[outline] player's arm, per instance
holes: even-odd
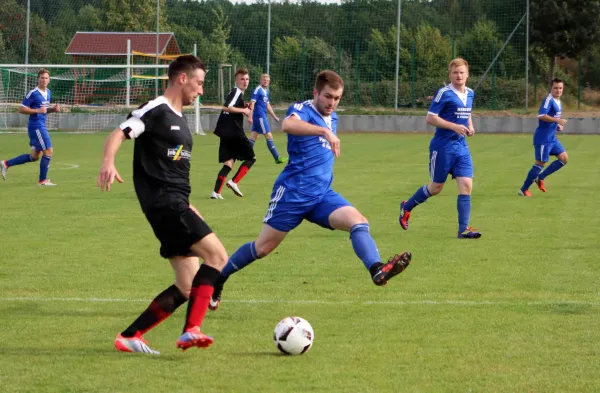
[[[238,101],[239,97],[236,90],[233,90],[229,95],[226,100],[225,104],[222,109],[225,112],[236,114],[240,113],[246,115],[247,117],[251,116],[252,112],[250,108],[246,107],[240,108],[235,107],[236,102]]]
[[[468,127],[469,133],[468,131],[467,136],[473,136],[475,133],[475,131],[472,120],[472,116],[470,115],[468,122]]]
[[[60,112],[60,108],[58,104],[53,105],[55,106],[49,107],[47,109],[47,113],[53,113]]]
[[[323,136],[330,144],[335,157],[339,157],[340,153],[340,140],[329,128],[314,125],[302,120],[299,115],[292,113],[282,122],[282,130],[289,134],[297,136]]]
[[[105,142],[102,165],[97,180],[97,186],[99,186],[102,191],[110,191],[110,188],[116,179],[119,183],[124,183],[115,166],[115,157],[122,143],[127,138],[124,132],[119,126],[108,136]]]
[[[538,119],[542,121],[552,123],[556,123],[560,126],[564,126],[567,122],[567,119],[555,118],[547,114],[542,115],[538,116]]]
[[[438,128],[451,130],[464,137],[469,132],[469,128],[468,128],[463,125],[450,122],[445,120],[441,118],[436,114],[430,113],[427,114],[426,120],[427,124]]]
[[[19,113],[28,115],[44,113],[48,112],[46,107],[42,107],[37,109],[34,109],[24,105],[21,105],[19,108]]]
[[[279,117],[277,117],[272,107],[268,101],[267,104],[267,110],[268,112],[276,122],[279,122]]]

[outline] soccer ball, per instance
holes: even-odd
[[[274,333],[274,344],[281,352],[287,355],[298,355],[306,353],[312,346],[314,338],[314,332],[312,326],[305,319],[298,317],[287,317],[280,321],[275,328]]]

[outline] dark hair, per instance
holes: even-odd
[[[248,75],[249,73],[248,69],[244,68],[239,68],[235,73],[234,78],[237,78],[238,75]]]
[[[344,83],[342,79],[336,72],[330,70],[326,70],[321,72],[316,76],[315,83],[315,88],[319,94],[325,86],[329,86],[334,89],[344,88]]]
[[[175,80],[180,74],[185,73],[189,76],[195,69],[200,69],[206,72],[206,67],[203,61],[196,56],[192,55],[184,55],[178,57],[169,64],[168,75],[169,81]]]
[[[38,71],[37,75],[38,79],[42,74],[46,74],[50,75],[50,74],[49,70],[48,70],[44,68],[43,68]]]
[[[551,82],[552,82],[552,86],[553,85],[557,83],[563,83],[564,86],[564,81],[561,79],[554,77],[556,78],[553,78]]]

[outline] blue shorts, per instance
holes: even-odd
[[[552,143],[541,145],[534,145],[535,155],[535,160],[543,162],[548,162],[550,156],[557,156],[566,151],[565,150],[561,143],[555,138]]]
[[[284,232],[288,232],[294,229],[305,219],[322,227],[333,230],[329,222],[329,216],[336,210],[342,207],[348,206],[352,206],[346,199],[331,189],[322,195],[311,199],[292,190],[288,190],[283,186],[275,185],[267,213],[263,221],[276,230]]]
[[[253,121],[251,131],[256,132],[260,134],[266,134],[271,132],[270,125],[267,117],[265,116],[260,116],[262,117],[253,118]]]
[[[473,163],[469,150],[453,151],[444,151],[430,150],[430,164],[429,162],[430,177],[431,181],[437,183],[445,183],[449,174],[451,174],[453,178],[462,177],[473,178]]]
[[[29,143],[31,148],[33,148],[37,151],[43,151],[52,148],[52,143],[48,132],[46,128],[41,127],[33,129],[28,128],[28,133],[30,141]]]

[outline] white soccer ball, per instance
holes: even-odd
[[[287,317],[278,323],[274,331],[274,342],[276,347],[283,353],[289,355],[298,355],[306,353],[312,346],[314,339],[314,332],[312,326],[305,319],[298,317]]]

